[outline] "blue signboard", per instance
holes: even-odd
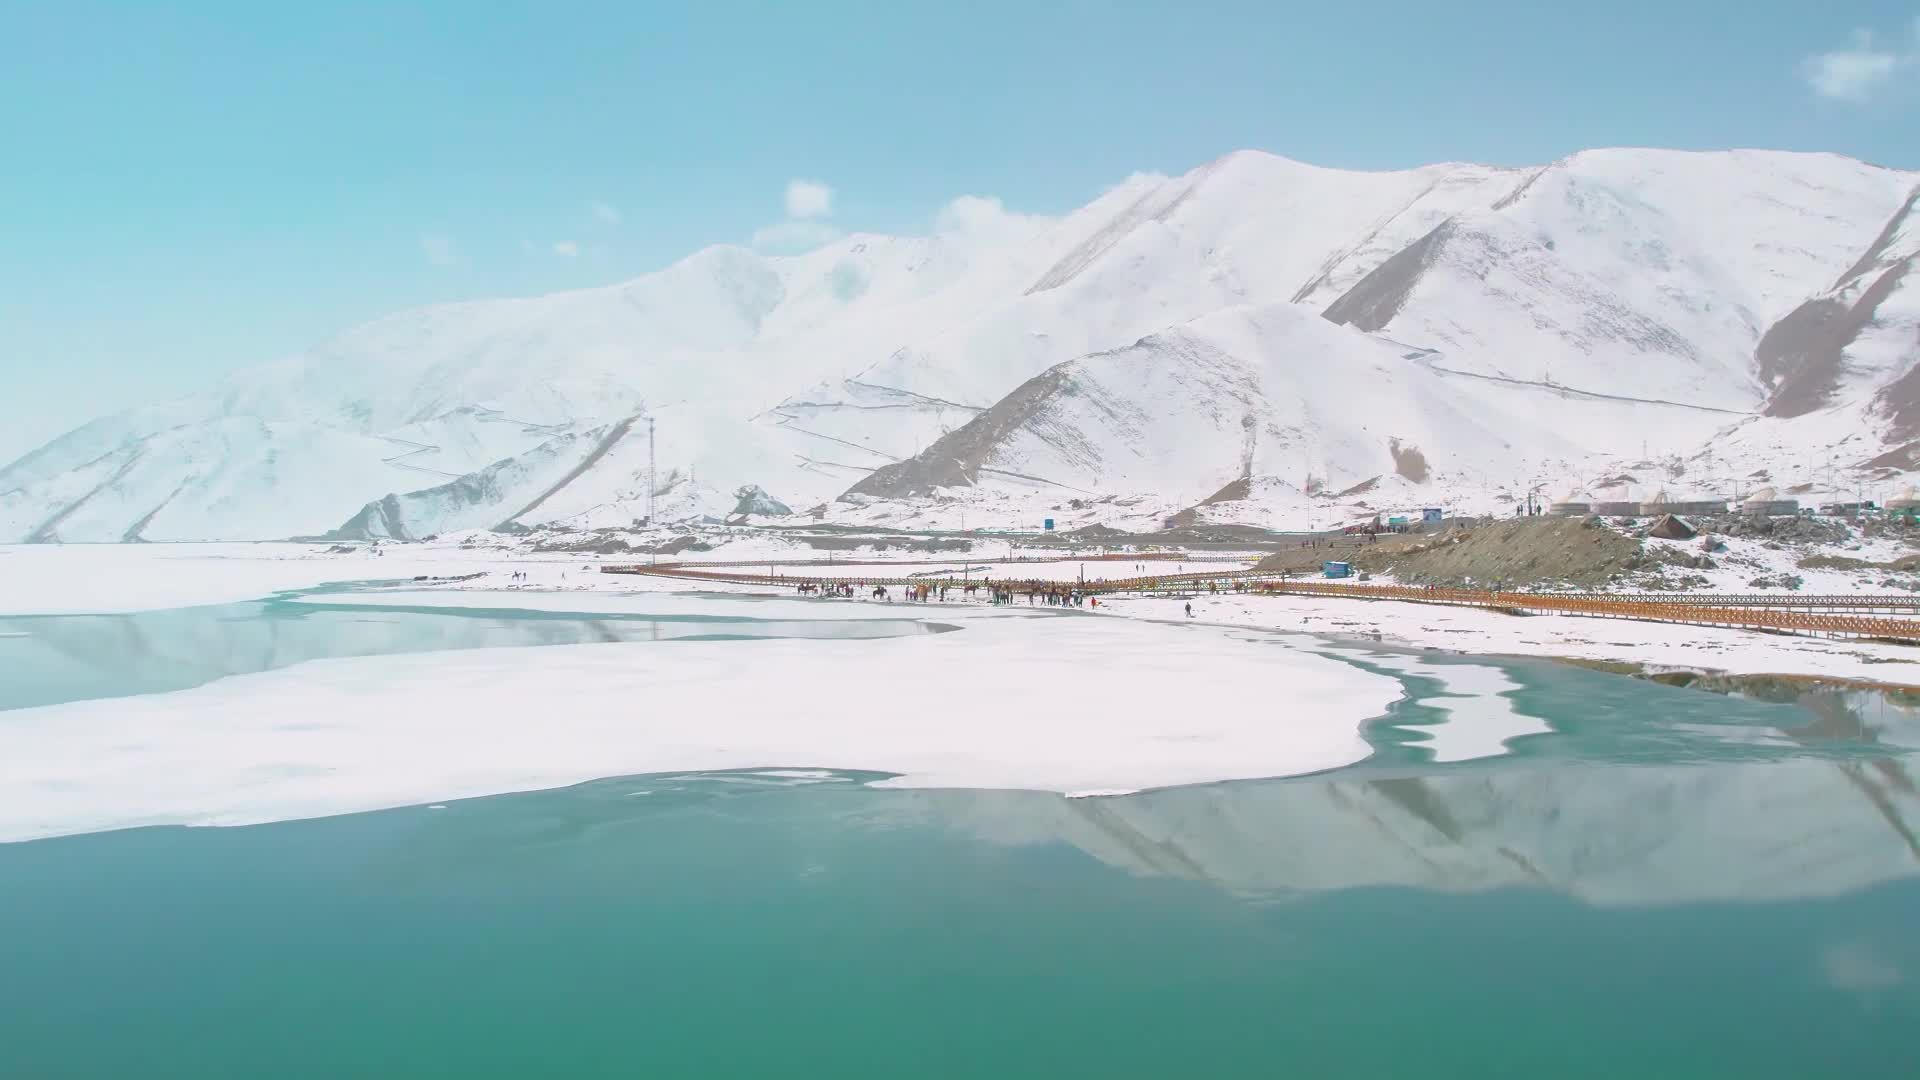
[[[1422,511],[1422,517],[1423,523],[1432,524],[1437,524],[1442,522],[1443,518],[1443,511],[1439,508],[1424,508]]]
[[[1324,561],[1323,566],[1323,577],[1328,578],[1346,578],[1351,576],[1352,570],[1349,563],[1336,561]]]
[[[1054,530],[1055,524],[1054,519],[1048,518],[1044,520],[1044,530],[1049,531]]]

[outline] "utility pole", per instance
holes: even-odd
[[[655,435],[655,420],[649,416],[649,462],[647,511],[648,523],[650,527],[654,524],[655,510],[654,500],[657,487],[656,476]]]

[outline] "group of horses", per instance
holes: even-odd
[[[1085,606],[1095,594],[1075,585],[1041,580],[1021,582],[922,582],[899,586],[907,602],[946,601],[952,591],[959,590],[965,599],[973,599],[979,591],[989,591],[991,604],[1012,605],[1023,592],[1029,605],[1044,603],[1050,606]],[[885,584],[834,582],[800,582],[795,585],[798,594],[851,599],[862,589],[868,589],[870,600],[893,602],[893,588]],[[1226,582],[1212,581],[1192,585],[1214,595],[1229,591],[1236,593],[1252,591],[1258,586],[1239,580]],[[1142,579],[1133,582],[1109,583],[1104,591],[1111,591],[1115,584],[1124,589],[1156,590],[1162,583],[1156,579]]]
[[[1019,589],[1024,588],[1028,604],[1044,603],[1050,606],[1083,606],[1092,594],[1072,586],[1043,581],[1031,581],[1023,584],[996,589],[993,600],[995,604],[1013,604]]]
[[[972,598],[980,589],[988,587],[974,582],[957,586],[950,584],[918,583],[902,587],[907,602],[928,602],[934,599],[945,601],[952,589],[959,588],[965,597]],[[796,585],[797,592],[802,595],[817,595],[825,597],[853,598],[857,588],[866,588],[862,583],[826,583],[804,582]],[[870,599],[891,602],[893,597],[889,586],[877,584],[871,587]]]

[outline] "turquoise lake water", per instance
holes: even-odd
[[[1075,800],[1037,793],[891,790],[864,774],[751,772],[611,779],[559,790],[235,829],[151,828],[0,846],[0,1078],[866,1076],[1909,1077],[1920,1074],[1920,774],[1913,704],[1873,692],[1750,680],[1686,689],[1548,662],[1429,657],[1428,662],[1494,664],[1519,686],[1504,697],[1552,730],[1515,740],[1508,756],[1444,765],[1425,749],[1448,690],[1443,680],[1402,677],[1408,700],[1366,726],[1374,757],[1332,774]],[[167,689],[326,655],[691,634],[730,636],[928,632],[910,621],[860,627],[302,606],[279,601],[140,616],[2,621],[0,708]],[[1369,667],[1368,646],[1326,645],[1342,661]],[[30,679],[19,663],[69,657]]]

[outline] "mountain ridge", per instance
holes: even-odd
[[[1911,248],[1920,176],[1823,153],[1614,149],[1518,168],[1455,163],[1369,172],[1328,169],[1257,151],[1234,151],[1174,178],[1136,173],[1079,209],[1051,219],[1015,214],[991,200],[964,200],[926,237],[856,234],[795,257],[713,244],[660,271],[606,286],[526,298],[462,301],[403,311],[348,329],[296,357],[241,371],[204,391],[92,421],[0,469],[0,540],[270,539],[340,530],[376,504],[408,506],[403,533],[420,536],[475,516],[624,524],[644,513],[646,464],[630,444],[583,463],[587,435],[634,416],[654,419],[671,513],[724,515],[749,485],[775,504],[871,515],[888,471],[951,477],[1035,503],[1055,498],[1006,445],[964,468],[919,460],[1057,366],[1079,364],[1043,398],[1052,410],[1069,384],[1123,395],[1149,392],[1146,379],[1120,379],[1115,353],[1147,347],[1226,407],[1212,353],[1172,347],[1227,335],[1229,367],[1306,404],[1263,401],[1243,415],[1292,416],[1296,462],[1249,489],[1298,495],[1258,509],[1276,519],[1314,506],[1306,477],[1394,475],[1388,438],[1364,418],[1370,385],[1301,376],[1336,362],[1365,366],[1404,427],[1425,407],[1456,426],[1428,435],[1431,477],[1400,495],[1494,502],[1515,469],[1565,468],[1570,483],[1608,459],[1643,456],[1633,412],[1564,407],[1574,391],[1756,413],[1720,432],[1689,422],[1670,454],[1698,457],[1710,442],[1761,461],[1842,446],[1862,467],[1920,436],[1920,341]],[[1053,445],[1116,438],[1115,415],[1162,441],[1144,453],[1175,461],[1183,439],[1212,446],[1212,427],[1185,433],[1155,417],[1191,414],[1191,401],[1111,399],[1105,414],[1080,413]],[[1231,480],[1211,459],[1192,476],[1065,467],[1061,493],[1201,499]],[[1530,410],[1567,416],[1578,437],[1537,431],[1509,444],[1505,462],[1462,450]],[[532,507],[497,468],[527,456],[525,476],[557,468],[569,478]],[[1788,371],[1822,389],[1794,416],[1768,414]],[[504,501],[481,507],[414,497],[462,479]],[[1851,336],[1830,333],[1839,305],[1853,313],[1876,282]],[[1293,313],[1324,314],[1332,337],[1294,325]],[[1803,324],[1818,331],[1797,351],[1780,347]]]

